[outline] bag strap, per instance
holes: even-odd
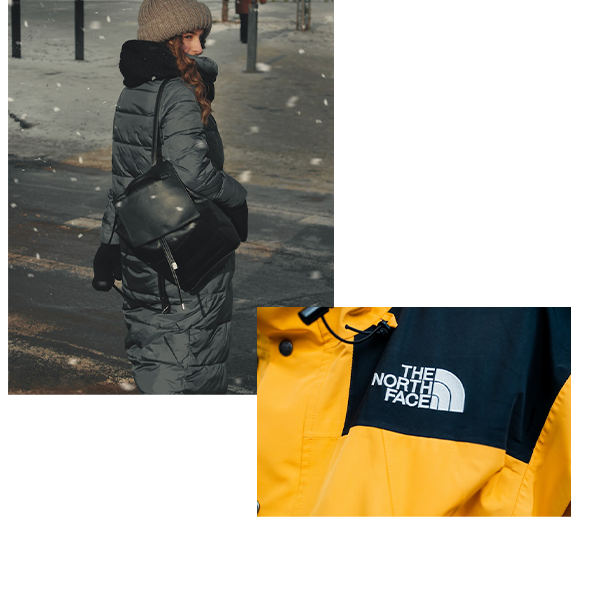
[[[155,105],[154,118],[151,164],[153,166],[157,164],[158,160],[162,160],[160,148],[159,118],[160,104],[163,91],[169,79],[165,79],[161,84],[158,91]]]

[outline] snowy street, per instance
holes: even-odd
[[[110,171],[112,118],[123,81],[117,64],[122,43],[136,36],[138,1],[85,1],[85,61],[74,61],[73,1],[21,1],[22,58],[9,58],[9,393],[137,394],[123,347],[124,329],[117,292],[99,293],[91,288],[92,260],[99,241],[99,228],[111,181]],[[228,365],[230,394],[255,394],[255,307],[269,305],[307,306],[333,303],[333,2],[312,2],[312,30],[296,31],[296,4],[277,2],[260,5],[256,73],[246,73],[246,46],[239,43],[239,24],[231,1],[228,23],[221,23],[221,1],[209,1],[214,23],[205,52],[219,64],[214,111],[225,146],[225,169],[244,183],[249,192],[250,237],[237,253],[232,347]],[[9,18],[9,57],[11,51]]]

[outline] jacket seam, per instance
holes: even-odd
[[[391,504],[391,508],[392,516],[395,516],[395,499],[392,487],[389,467],[388,452],[387,446],[385,440],[384,430],[380,429],[384,451],[385,462],[386,474]]]
[[[549,421],[558,400],[566,384],[569,380],[570,376],[563,385],[555,398],[549,411],[539,436],[538,437],[530,458],[522,477],[512,510],[511,516],[515,516],[516,507],[521,497],[523,486],[528,474],[531,470],[531,462],[533,461],[535,454],[540,452],[539,448],[543,445],[542,437],[547,437],[546,429],[549,425]]]
[[[319,380],[314,392],[310,395],[309,403],[312,403],[312,413],[310,417],[310,431],[308,435],[305,433],[307,422],[305,418],[302,440],[307,442],[306,459],[306,469],[301,468],[304,462],[304,442],[302,446],[300,464],[300,471],[298,481],[298,485],[297,498],[294,504],[293,513],[297,515],[299,514],[306,496],[306,491],[310,484],[310,477],[312,466],[312,445],[315,438],[312,435],[317,408],[320,390],[327,370],[325,367],[329,360],[327,349],[324,349],[322,361],[320,367]]]

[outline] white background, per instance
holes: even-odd
[[[253,397],[228,397],[172,399],[136,397],[6,397],[0,415],[1,593],[7,599],[234,598],[329,598],[333,597],[556,598],[570,596],[594,571],[588,533],[597,526],[594,505],[597,471],[594,423],[598,423],[597,362],[597,297],[598,105],[598,11],[594,2],[464,1],[337,1],[335,18],[336,120],[336,305],[573,305],[575,384],[573,488],[575,499],[572,519],[477,520],[473,519],[255,519],[256,410]]]

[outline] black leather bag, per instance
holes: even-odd
[[[167,79],[160,86],[157,96],[154,117],[152,165],[148,171],[132,180],[122,195],[113,201],[117,215],[116,230],[119,236],[137,257],[163,277],[185,291],[190,291],[200,287],[217,267],[240,246],[240,239],[232,223],[216,204],[209,200],[193,201],[171,162],[162,159],[160,151],[159,113],[161,96]]]

